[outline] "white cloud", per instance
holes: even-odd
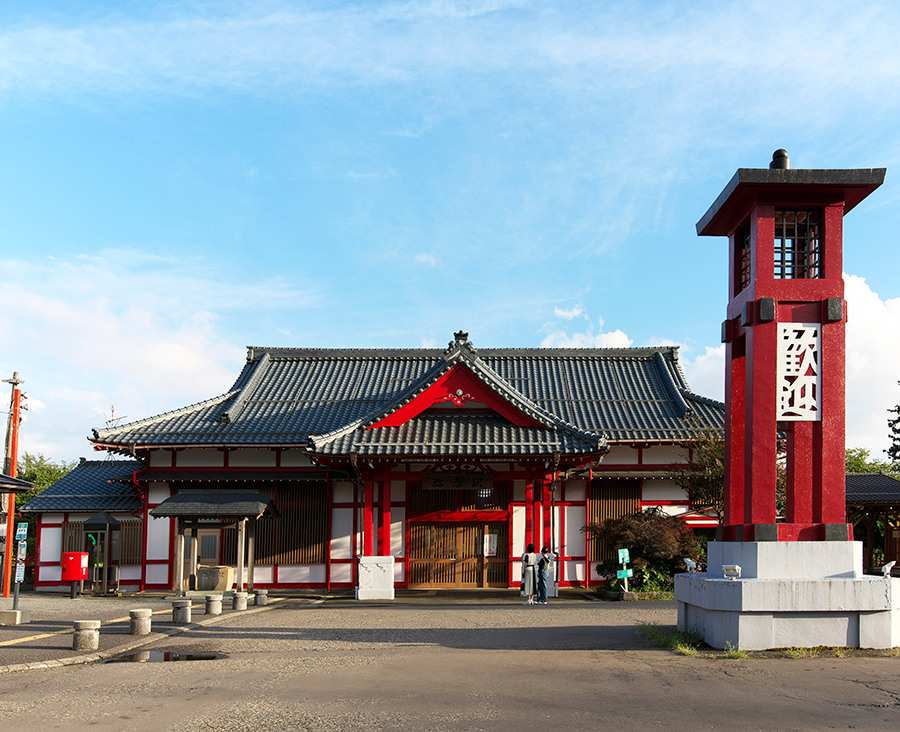
[[[684,352],[682,352],[681,364],[691,390],[700,395],[721,401],[724,401],[725,345],[706,346],[703,353],[692,360],[684,357]]]
[[[570,320],[583,314],[584,310],[582,306],[579,305],[569,310],[564,310],[560,308],[554,308],[554,315],[559,318],[566,320]]]
[[[426,264],[433,267],[436,263],[436,259],[431,255],[423,253],[417,253],[414,258],[416,262],[422,264]]]
[[[845,297],[848,303],[847,344],[847,444],[851,447],[862,447],[870,450],[873,457],[884,458],[883,452],[890,444],[887,425],[888,409],[900,404],[900,366],[900,298],[882,300],[867,284],[864,278],[845,274]]]
[[[86,453],[85,437],[92,427],[101,426],[113,405],[118,414],[138,419],[205,399],[227,390],[240,370],[245,348],[219,332],[220,317],[235,309],[262,311],[311,302],[311,295],[293,290],[283,282],[223,282],[222,274],[190,262],[164,263],[136,251],[132,264],[118,252],[101,252],[99,257],[75,257],[69,261],[56,258],[42,265],[19,262],[0,262],[0,336],[13,346],[0,353],[0,370],[19,371],[36,407],[26,429],[22,430],[22,451],[42,451],[56,459],[70,459]]]
[[[599,332],[595,332],[592,325],[586,332],[569,333],[562,329],[555,329],[541,341],[541,347],[550,348],[623,348],[630,347],[633,342],[624,332],[619,329],[611,332],[603,332],[604,322],[602,318],[598,318],[598,327]]]

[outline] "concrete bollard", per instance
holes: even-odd
[[[73,650],[86,651],[95,651],[99,649],[99,629],[101,625],[101,621],[97,620],[83,620],[74,622]]]
[[[233,598],[232,609],[238,611],[247,610],[247,592],[234,592]]]
[[[218,595],[207,595],[205,599],[206,603],[205,614],[210,615],[220,615],[222,612],[222,596]]]
[[[130,612],[130,625],[129,634],[138,635],[146,635],[151,633],[151,623],[152,609],[132,609]]]
[[[191,623],[191,600],[172,600],[173,612],[173,617],[172,622],[175,624],[187,624]]]
[[[259,589],[261,590],[256,590],[254,601],[255,606],[266,606],[268,603],[267,597],[268,591],[267,589]]]

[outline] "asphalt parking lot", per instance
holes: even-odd
[[[573,593],[546,606],[523,607],[514,594],[415,594],[382,603],[359,603],[345,597],[288,597],[256,611],[231,612],[206,625],[181,626],[175,635],[159,635],[141,648],[183,654],[219,654],[219,659],[163,663],[92,662],[0,674],[0,722],[5,728],[176,730],[399,730],[648,729],[808,730],[813,729],[896,730],[900,724],[900,658],[710,660],[686,657],[655,647],[635,630],[637,622],[675,624],[674,602],[592,603]],[[0,665],[13,653],[71,653],[71,635],[61,635],[0,646]],[[154,607],[147,598],[85,599],[77,610],[107,611],[110,622],[126,616],[130,607]],[[12,633],[33,632],[39,623],[72,622],[52,613],[69,613],[61,598],[54,599],[56,610],[41,611],[28,631],[19,626]],[[118,639],[128,638],[110,623],[108,654],[115,655]],[[9,640],[10,628],[0,628],[0,639]],[[165,630],[162,612],[153,629]],[[156,609],[168,609],[160,597]]]

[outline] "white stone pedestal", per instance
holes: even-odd
[[[394,556],[365,556],[359,558],[359,580],[356,592],[356,600],[393,600],[395,596],[394,585]]]
[[[745,650],[762,650],[770,648],[828,646],[870,648],[889,648],[900,645],[900,579],[862,575],[862,546],[860,542],[711,542],[708,546],[708,572],[704,574],[681,574],[676,576],[675,598],[678,602],[678,628],[696,630],[713,647],[724,648],[728,645]],[[741,566],[741,579],[731,580],[724,578],[722,565]]]

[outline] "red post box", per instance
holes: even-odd
[[[87,579],[88,573],[88,564],[89,554],[86,552],[68,552],[62,554],[62,581],[67,582],[75,582]]]

